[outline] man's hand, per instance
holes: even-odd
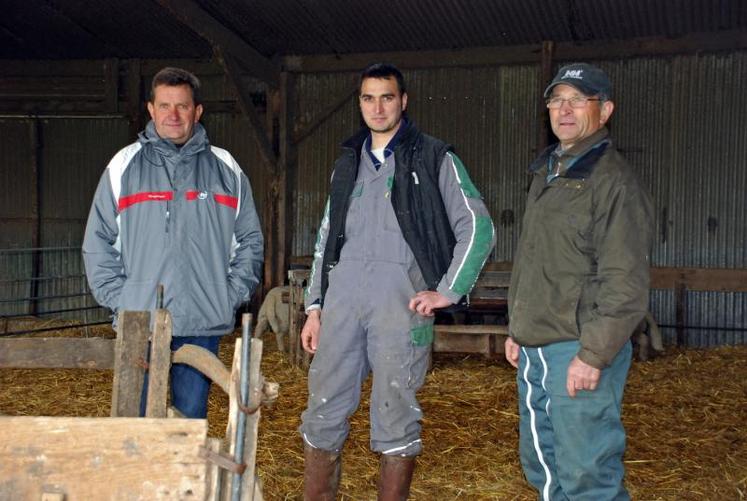
[[[308,315],[301,332],[301,340],[303,349],[307,352],[311,354],[315,353],[318,345],[321,325],[321,309],[315,309],[308,312]]]
[[[449,306],[453,303],[447,298],[438,292],[434,291],[421,291],[411,298],[408,306],[410,310],[418,313],[423,316],[434,316],[434,310],[440,308]]]
[[[520,345],[515,342],[512,337],[508,336],[506,339],[504,347],[505,347],[505,358],[513,367],[518,368],[519,362],[519,355]]]
[[[570,397],[575,397],[578,390],[585,390],[592,391],[596,389],[601,375],[601,370],[585,363],[575,356],[568,367],[567,376],[567,390]]]

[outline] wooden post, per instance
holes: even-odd
[[[117,324],[117,337],[115,345],[114,375],[111,413],[111,417],[135,417],[139,416],[141,394],[143,384],[149,332],[150,312],[146,311],[123,311],[119,313]]]
[[[38,278],[41,267],[41,254],[38,249],[42,244],[41,216],[42,212],[41,204],[42,196],[42,167],[43,145],[41,121],[35,117],[30,123],[31,157],[30,165],[31,171],[31,191],[30,195],[31,201],[32,224],[31,241],[32,252],[31,273],[31,280],[29,288],[30,301],[28,307],[28,315],[36,315],[38,304],[37,299],[39,288]]]
[[[681,281],[677,281],[675,284],[676,319],[676,328],[677,346],[685,346],[687,342],[685,324],[686,326],[687,312],[687,286],[685,282]]]
[[[119,90],[118,86],[119,80],[119,61],[115,58],[104,60],[104,82],[105,88],[104,101],[102,104],[102,111],[112,113],[116,113],[118,110],[118,98]]]
[[[293,115],[295,95],[295,78],[293,73],[283,72],[280,76],[279,142],[278,183],[277,214],[278,218],[276,226],[277,230],[276,268],[274,278],[276,285],[283,285],[287,276],[288,264],[290,259],[294,225],[294,194],[297,158],[295,145],[293,141]]]
[[[137,135],[141,128],[143,104],[143,99],[141,81],[142,64],[140,59],[130,59],[127,77],[127,98],[126,111],[129,123],[130,138],[134,139]]]
[[[171,361],[172,319],[168,310],[158,309],[155,313],[154,329],[151,342],[149,366],[148,391],[146,409],[146,417],[159,418],[166,418],[168,405],[168,386]]]
[[[549,121],[547,110],[542,93],[553,77],[552,70],[554,50],[555,46],[553,41],[543,41],[542,45],[541,66],[539,88],[540,101],[538,114],[539,130],[539,135],[537,145],[537,153],[543,151],[548,145],[548,137],[550,132]]]

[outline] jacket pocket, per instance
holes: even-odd
[[[156,285],[154,280],[134,280],[130,278],[125,281],[118,300],[117,308],[117,312],[128,310],[133,311],[145,311],[155,308]]]
[[[196,331],[209,331],[230,330],[233,326],[233,319],[234,307],[231,296],[236,293],[229,294],[230,286],[225,282],[220,283],[210,282],[203,282],[194,288],[192,306],[186,315],[188,319],[187,328]]]

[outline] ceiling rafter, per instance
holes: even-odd
[[[160,5],[171,12],[173,16],[207,41],[214,47],[220,47],[224,53],[229,53],[242,67],[247,73],[263,81],[272,87],[277,88],[279,84],[279,66],[261,54],[231,30],[217,20],[192,0],[156,0]]]

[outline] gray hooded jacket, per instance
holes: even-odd
[[[244,301],[248,300],[259,282],[263,258],[263,239],[248,179],[229,152],[210,145],[204,128],[196,123],[193,136],[181,148],[159,137],[151,121],[136,142],[120,150],[111,160],[98,185],[88,219],[83,245],[83,253],[88,280],[94,296],[100,304],[114,310],[153,310],[156,306],[156,290],[159,283],[164,285],[164,306],[173,316],[174,336],[222,335],[233,330],[235,310]]]

